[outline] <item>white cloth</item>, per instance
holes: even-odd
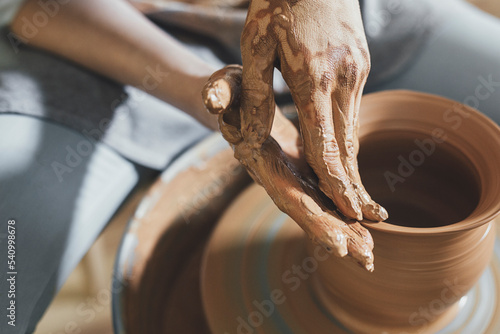
[[[7,25],[12,21],[15,15],[19,9],[21,5],[25,0],[0,0],[0,27]]]

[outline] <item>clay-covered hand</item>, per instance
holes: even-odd
[[[358,1],[342,0],[251,0],[246,23],[242,36],[241,45],[243,69],[241,107],[242,111],[242,136],[252,147],[260,147],[270,133],[275,109],[272,84],[274,65],[280,70],[289,88],[298,111],[300,126],[306,159],[319,178],[319,187],[337,206],[346,217],[359,220],[364,219],[382,221],[388,217],[386,210],[372,200],[362,185],[357,166],[358,141],[357,137],[358,113],[362,93],[370,67],[370,61]]]
[[[219,115],[219,127],[225,139],[231,143],[237,159],[246,167],[253,179],[264,187],[279,209],[286,213],[299,224],[312,240],[331,250],[337,255],[342,257],[348,254],[369,271],[373,270],[373,242],[369,232],[356,221],[348,221],[337,210],[333,202],[319,190],[317,178],[304,159],[300,136],[294,125],[283,116],[279,110],[274,115],[274,125],[270,136],[266,135],[266,139],[257,146],[254,142],[248,141],[242,128],[240,113],[242,68],[236,65],[230,65],[212,75],[205,87],[203,93],[204,102],[210,112]],[[245,113],[245,109],[241,109],[241,116]]]

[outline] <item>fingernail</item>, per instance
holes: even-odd
[[[386,220],[388,218],[388,214],[386,210],[381,206],[375,203],[371,203],[369,204],[364,206],[363,212],[364,216],[364,218],[372,221],[376,221],[378,222]]]
[[[382,221],[387,220],[389,216],[388,213],[385,208],[379,205],[379,216]]]
[[[343,257],[347,255],[348,254],[347,241],[346,237],[343,233],[339,231],[335,231],[333,236],[331,236],[332,249],[336,256]]]
[[[378,204],[375,204],[372,210],[373,213],[375,217],[375,221],[383,221],[387,219],[388,217],[388,212],[385,210],[386,209]]]
[[[365,269],[369,271],[369,272],[373,272],[374,268],[374,263],[373,265],[374,260],[373,253],[370,251],[366,250],[363,255],[363,259],[364,263],[363,264]]]
[[[365,245],[362,245],[354,243],[350,245],[354,247],[351,248],[351,255],[359,265],[371,273],[374,269],[374,257],[373,253],[370,248]]]

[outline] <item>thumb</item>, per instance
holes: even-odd
[[[227,112],[231,109],[239,109],[240,105],[242,73],[242,67],[239,65],[228,65],[212,74],[205,85],[202,91],[202,95],[203,101],[208,111],[212,114],[223,114]]]

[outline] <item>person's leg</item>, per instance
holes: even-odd
[[[389,82],[373,87],[367,87],[366,92],[394,89],[407,89],[431,93],[447,97],[477,108],[495,121],[500,124],[500,19],[491,16],[460,0],[447,1],[445,7],[440,7],[445,21],[440,30],[419,53],[412,64],[404,71]]]
[[[0,300],[1,310],[0,333],[28,333],[33,332],[39,319],[57,291],[87,251],[116,210],[138,182],[139,176],[135,165],[104,145],[92,142],[78,133],[61,126],[32,117],[12,114],[0,114],[0,262],[4,264],[0,272]],[[10,252],[13,258],[8,258],[8,238],[16,241]],[[7,268],[7,261],[12,259],[16,262],[11,268]],[[15,306],[14,312],[6,309],[13,301]],[[9,220],[15,229],[8,230]],[[15,293],[8,296],[9,289]]]

